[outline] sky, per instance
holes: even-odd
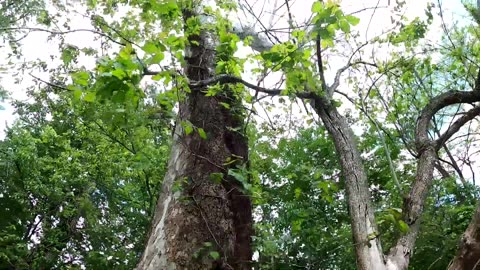
[[[383,8],[376,9],[372,18],[372,9],[355,14],[362,21],[355,29],[369,29],[369,33],[362,33],[367,39],[384,30],[389,25],[394,0],[389,7],[390,0],[343,0],[340,5],[346,14],[378,5]],[[48,33],[34,32],[22,41],[23,56],[18,63],[41,59],[47,62],[50,67],[54,67],[59,64],[59,60],[51,60],[50,55],[58,55],[58,44],[48,39]],[[25,89],[33,84],[33,77],[28,74],[22,74],[20,83],[16,83],[14,78],[15,70],[2,71],[1,67],[7,64],[0,61],[0,85],[9,92],[12,99],[26,100]],[[451,23],[464,20],[465,12],[460,0],[443,0],[444,14],[447,22]],[[66,39],[68,43],[81,47],[98,47],[98,41],[94,41],[95,36],[87,32],[77,32],[68,35]],[[291,8],[296,20],[300,22],[305,21],[310,15],[312,0],[297,0],[292,2]],[[5,109],[0,111],[0,139],[5,136],[4,130],[7,126],[11,126],[15,119],[14,110],[7,100],[0,103]],[[268,3],[263,7],[265,16],[262,20],[276,28],[288,25],[286,18],[273,19],[268,14],[268,9],[274,9],[284,1],[276,0],[264,0]],[[419,16],[423,16],[427,0],[406,0],[405,13],[410,19]],[[72,16],[72,29],[90,28],[88,20],[79,16]],[[442,31],[437,20],[429,35],[430,40],[440,39]],[[89,69],[94,67],[94,59],[84,59],[80,62]],[[32,75],[48,81],[48,74],[33,70]],[[0,44],[0,59],[6,59],[7,49]],[[332,72],[326,73],[327,77],[332,77],[336,68],[331,68]]]

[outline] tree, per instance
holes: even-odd
[[[241,93],[237,87],[221,86],[217,89],[207,89],[206,85],[191,85],[185,96],[180,100],[173,145],[167,172],[163,182],[162,190],[156,210],[148,242],[137,269],[250,269],[252,254],[251,240],[252,230],[252,207],[251,202],[242,185],[248,176],[243,174],[247,164],[248,147],[244,131],[243,109],[241,102]],[[201,1],[177,2],[171,10],[183,19],[186,46],[185,65],[185,76],[190,81],[203,81],[211,79],[217,74],[233,72],[238,75],[238,65],[232,54],[235,50],[235,36],[227,32],[229,23],[219,21],[217,25],[202,23],[201,13],[208,13],[208,7],[203,5]],[[219,92],[211,95],[211,90]]]
[[[478,49],[475,27],[469,26],[450,32],[444,24],[445,40],[438,44],[430,44],[424,38],[433,19],[432,5],[427,6],[425,19],[407,20],[401,16],[402,2],[398,1],[393,20],[393,30],[365,42],[355,29],[359,19],[341,9],[335,1],[314,1],[311,6],[312,16],[304,25],[297,24],[289,1],[274,10],[275,17],[284,11],[287,19],[284,35],[276,35],[272,26],[266,27],[250,2],[240,3],[240,8],[261,27],[261,35],[249,26],[236,27],[226,18],[234,13],[235,5],[230,1],[193,1],[90,1],[85,8],[85,16],[91,20],[92,29],[70,29],[68,20],[64,29],[60,29],[61,15],[72,14],[76,6],[57,6],[58,14],[39,13],[41,27],[3,28],[10,33],[18,31],[42,31],[59,38],[61,66],[49,72],[51,81],[36,79],[51,88],[72,94],[69,101],[78,102],[89,109],[79,119],[87,119],[133,155],[138,155],[136,148],[116,139],[102,124],[123,128],[131,116],[144,111],[150,99],[145,90],[155,87],[164,90],[156,96],[153,110],[158,114],[176,116],[170,156],[147,242],[136,269],[251,269],[253,249],[251,238],[253,234],[252,198],[262,218],[258,231],[265,234],[256,237],[260,267],[353,267],[353,253],[357,269],[406,269],[410,266],[421,268],[422,263],[410,264],[418,236],[423,240],[433,237],[420,231],[421,216],[432,217],[426,224],[447,218],[436,215],[437,208],[446,209],[450,206],[458,212],[471,210],[473,200],[448,194],[430,202],[427,195],[432,189],[452,191],[447,182],[434,186],[435,168],[444,179],[451,179],[451,174],[444,166],[451,166],[464,186],[468,187],[459,160],[450,150],[451,142],[480,112],[476,102],[480,101],[480,73],[474,72]],[[295,140],[286,141],[288,129],[262,133],[277,149],[271,150],[259,143],[251,156],[255,164],[250,164],[246,130],[252,130],[250,137],[262,140],[257,130],[248,124],[256,105],[268,97],[275,97],[273,107],[280,108],[286,97],[303,103],[303,111],[312,113],[306,123],[315,127],[298,133]],[[478,225],[476,214],[464,236],[463,244],[451,267],[474,267],[478,254],[475,230]],[[102,40],[99,50],[77,47],[66,42],[65,35],[82,31],[91,33]],[[347,222],[351,224],[353,243],[349,248],[333,251],[319,247],[330,231],[344,241],[348,231]],[[73,217],[76,224],[82,215],[75,212],[74,216],[53,218],[47,227],[57,233],[56,221],[64,228],[60,233],[73,237],[78,233],[66,225]],[[304,226],[318,225],[306,214],[306,209],[317,212],[323,226],[333,218],[339,227],[325,227],[325,231],[315,234]],[[246,60],[256,61],[256,67],[250,71],[261,78],[254,84],[242,76]],[[77,64],[79,54],[98,58],[93,71]],[[59,254],[67,252],[69,242],[54,241],[58,246],[49,267],[60,263]],[[329,84],[327,62],[337,58],[344,60],[344,66],[335,71]],[[240,41],[257,51],[243,59],[235,55]],[[273,72],[285,78],[277,86],[269,88],[262,84]],[[312,255],[319,250],[326,256],[340,256],[335,260],[312,260]],[[360,110],[347,113],[340,101],[350,102]],[[466,223],[458,221],[448,235],[456,236]],[[381,47],[390,44],[391,56],[382,61]],[[281,258],[274,252],[288,246],[288,256]],[[137,127],[123,134],[131,140],[141,127]],[[150,135],[137,142],[143,145],[154,139]],[[152,125],[168,125],[167,118]],[[323,157],[305,157],[305,153],[319,154]],[[147,184],[150,202],[153,206],[152,192]],[[123,8],[129,8],[120,18],[116,17]],[[351,260],[337,261],[346,253]],[[273,220],[277,213],[283,213],[278,222]],[[438,53],[442,54],[442,61],[433,60]],[[318,183],[306,181],[311,174]],[[33,199],[27,196],[21,207]],[[288,172],[275,162],[283,162]],[[58,156],[45,155],[57,162]],[[469,34],[463,39],[460,31],[465,31]],[[37,65],[47,71],[45,62]],[[289,233],[292,239],[278,237]],[[397,167],[408,167],[400,174]],[[472,89],[468,91],[449,90],[461,88]],[[412,155],[408,160],[402,150]],[[372,150],[376,156],[365,157]],[[473,191],[462,195],[474,197]],[[364,127],[360,137],[356,130]],[[285,137],[277,142],[274,136]],[[270,155],[271,160],[259,161]],[[93,113],[98,105],[100,113]],[[369,50],[376,52],[367,57]],[[251,104],[251,112],[245,108]]]
[[[70,93],[51,87],[43,87],[41,92],[30,92],[31,102],[16,102],[15,106],[19,117],[18,122],[8,131],[5,139],[0,142],[0,195],[2,220],[0,224],[0,269],[77,269],[82,265],[87,268],[102,268],[133,269],[138,259],[138,255],[143,249],[143,244],[156,201],[153,192],[158,189],[160,176],[164,174],[165,157],[168,153],[169,133],[158,121],[147,119],[147,110],[135,111],[124,108],[124,112],[119,112],[119,106],[111,103],[103,104],[86,104],[75,101]],[[149,128],[154,122],[157,129]]]
[[[180,103],[170,163],[154,219],[155,224],[151,232],[151,238],[138,267],[169,267],[173,264],[178,269],[186,269],[210,267],[225,267],[246,268],[251,262],[251,201],[241,186],[249,176],[244,175],[248,158],[246,139],[243,135],[243,111],[240,99],[243,94],[240,87],[222,87],[216,91],[224,93],[213,96],[201,85],[190,85],[172,72],[151,72],[146,67],[161,62],[166,50],[177,58],[180,63],[186,63],[185,73],[190,82],[208,79],[214,73],[232,72],[238,74],[236,59],[232,57],[236,44],[235,36],[225,30],[230,27],[226,20],[216,25],[202,22],[199,14],[205,11],[213,16],[217,12],[204,6],[198,1],[180,1],[176,2],[160,2],[153,5],[146,3],[136,3],[144,16],[143,22],[153,19],[164,24],[163,34],[167,36],[165,45],[157,40],[147,41],[142,40],[143,46],[138,46],[128,29],[116,29],[100,16],[92,16],[92,23],[96,29],[83,29],[78,31],[90,32],[123,47],[116,56],[105,55],[100,61],[95,72],[87,72],[81,66],[71,77],[73,84],[66,85],[64,77],[57,81],[47,82],[36,78],[54,89],[72,92],[74,100],[80,100],[98,105],[109,100],[119,104],[120,120],[127,120],[128,115],[120,115],[126,110],[137,110],[146,95],[137,87],[144,76],[155,75],[154,80],[173,81],[174,88],[164,95],[163,113],[169,113],[176,98]],[[29,27],[4,29],[8,31],[40,31],[49,33],[54,37],[60,36],[63,65],[57,70],[74,69],[79,53],[83,52],[87,55],[98,55],[96,51],[87,48],[81,50],[73,45],[66,44],[63,36],[78,30],[45,29]],[[62,17],[58,15],[71,12],[70,7],[59,4],[57,14],[53,15],[46,13],[41,23],[49,27],[56,24]],[[120,3],[89,3],[91,9],[103,7],[105,14],[113,14]],[[165,236],[161,260],[157,262],[159,234]],[[146,54],[143,60],[134,51],[133,46],[141,48]],[[168,33],[176,26],[183,36]],[[217,65],[216,61],[222,61],[232,66],[224,67]],[[226,43],[216,44],[216,36]],[[124,145],[130,152],[136,152],[132,147]],[[116,122],[116,115],[108,114],[106,118],[113,117]],[[165,226],[162,215],[168,216]],[[149,30],[146,26],[143,33],[147,35]],[[213,53],[217,46],[219,52]],[[231,4],[223,3],[226,8]],[[176,219],[171,218],[180,213]],[[185,45],[187,50],[184,56]]]
[[[477,106],[468,111],[461,117],[455,120],[449,128],[435,139],[429,137],[428,132],[430,123],[437,112],[446,107],[454,104],[471,103],[479,101],[478,80],[473,85],[472,91],[447,91],[436,96],[426,103],[418,118],[415,130],[415,148],[418,161],[415,179],[408,194],[404,195],[402,211],[402,223],[407,227],[405,233],[400,236],[385,259],[383,253],[375,220],[374,209],[371,202],[367,175],[362,163],[359,150],[356,145],[353,133],[346,120],[338,111],[332,97],[338,87],[341,74],[353,64],[349,62],[345,68],[339,70],[332,85],[328,85],[325,78],[321,47],[322,41],[321,30],[343,19],[348,25],[355,21],[350,17],[342,18],[342,14],[336,5],[317,3],[313,5],[312,12],[319,14],[312,20],[319,25],[318,33],[314,32],[318,67],[319,84],[323,93],[307,80],[314,77],[306,74],[304,84],[305,90],[294,93],[297,97],[308,99],[325,126],[335,144],[345,182],[347,196],[358,269],[407,269],[420,225],[420,219],[428,192],[432,184],[434,167],[437,161],[438,152],[443,145],[447,141],[465,124],[472,120],[479,112]],[[237,77],[229,76],[218,77],[214,82],[233,83],[241,82],[257,91],[273,95],[282,94],[281,90],[273,90],[254,86]],[[294,67],[310,67],[309,63],[300,62],[282,66],[282,70],[291,74],[295,74]],[[423,31],[424,24],[414,21],[411,28],[405,27],[403,31]],[[264,53],[263,57],[273,62],[275,58]],[[347,32],[346,27],[342,27],[343,32]],[[330,14],[336,14],[333,19]],[[295,49],[292,43],[289,47]],[[421,37],[423,32],[418,32]]]

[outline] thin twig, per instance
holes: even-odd
[[[55,35],[61,35],[79,32],[90,32],[101,36],[106,38],[115,43],[122,46],[125,46],[126,44],[120,42],[107,35],[104,33],[91,29],[76,29],[64,31],[55,31],[47,29],[34,27],[8,27],[4,28],[0,28],[0,32],[5,31],[19,31],[23,30],[40,32],[44,32],[49,33]]]

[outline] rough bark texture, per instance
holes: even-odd
[[[383,255],[375,223],[373,210],[370,204],[369,186],[366,174],[356,147],[354,136],[344,117],[340,115],[331,102],[331,96],[338,85],[339,74],[346,69],[339,70],[333,85],[327,88],[324,80],[321,59],[320,49],[317,45],[317,51],[319,62],[319,73],[321,73],[322,89],[326,89],[328,94],[324,96],[312,90],[296,93],[297,97],[311,100],[312,106],[320,117],[329,133],[333,138],[345,180],[355,248],[356,252],[358,269],[384,270],[404,270],[408,268],[420,227],[420,221],[426,198],[433,182],[433,172],[437,159],[438,150],[464,125],[480,114],[480,106],[474,107],[453,122],[446,131],[435,140],[431,139],[428,134],[430,122],[438,111],[450,105],[463,103],[470,104],[480,101],[480,71],[478,74],[473,91],[449,91],[432,98],[422,111],[417,119],[415,135],[418,157],[416,177],[409,194],[405,196],[402,210],[403,220],[409,227],[408,232],[399,237],[387,256]],[[224,83],[232,82],[241,83],[257,91],[272,95],[281,95],[281,89],[268,89],[253,85],[241,79],[230,76],[223,76],[195,83],[199,85],[219,82]],[[462,250],[470,247],[471,251],[465,251],[468,255],[459,256],[457,260],[465,260],[467,265],[471,262],[470,258],[475,254],[479,239],[473,236],[466,238],[469,245],[463,245],[459,254],[463,254]],[[473,224],[477,223],[474,219]]]
[[[382,249],[377,237],[378,233],[374,217],[374,210],[370,204],[370,195],[367,178],[355,141],[354,136],[344,117],[340,115],[334,106],[325,100],[318,98],[312,105],[321,118],[326,128],[334,141],[337,153],[339,157],[343,175],[345,179],[348,199],[349,211],[352,220],[351,224],[357,260],[357,267],[362,270],[367,269],[384,269],[385,265],[383,259]]]
[[[480,91],[449,91],[432,99],[422,111],[417,121],[416,132],[416,146],[418,155],[416,178],[408,195],[404,198],[403,211],[403,220],[409,227],[409,231],[400,237],[387,256],[383,255],[380,242],[377,237],[378,233],[375,223],[374,210],[371,206],[368,180],[357,148],[353,134],[345,119],[326,98],[318,96],[314,96],[312,104],[334,141],[345,181],[352,226],[352,231],[357,260],[357,269],[382,270],[404,270],[408,267],[420,226],[420,218],[423,211],[425,201],[433,181],[433,174],[434,166],[437,161],[437,153],[440,147],[467,122],[480,114],[480,109],[475,107],[459,118],[436,140],[432,140],[428,135],[428,127],[433,116],[441,109],[453,104],[474,102],[480,100]],[[475,249],[480,246],[477,235],[471,233],[467,236],[467,241],[470,248],[462,258],[469,265],[473,261],[468,258],[480,255],[480,249]]]
[[[416,177],[408,196],[404,198],[403,213],[403,220],[409,227],[408,232],[397,240],[396,245],[392,247],[387,258],[387,265],[392,265],[393,269],[403,270],[408,268],[410,258],[412,255],[416,240],[420,227],[420,218],[423,212],[425,201],[429,191],[433,182],[433,172],[437,158],[437,153],[441,146],[466,123],[479,114],[480,110],[475,107],[459,118],[442,134],[436,140],[432,140],[428,134],[428,129],[433,116],[441,109],[453,104],[466,103],[470,103],[480,100],[480,92],[476,91],[449,91],[434,97],[425,107],[422,111],[417,121],[415,134],[418,157]]]
[[[137,268],[138,270],[151,269],[189,269],[249,269],[252,255],[251,245],[252,225],[252,205],[249,197],[244,194],[239,183],[227,175],[229,167],[247,163],[248,151],[247,139],[235,128],[242,127],[243,119],[237,110],[224,108],[219,102],[229,103],[233,109],[237,102],[234,97],[228,96],[228,90],[214,97],[206,97],[200,88],[191,91],[185,100],[180,102],[179,115],[167,171],[156,209],[152,226],[147,245]],[[214,76],[215,65],[214,36],[203,31],[200,35],[193,35],[188,38],[191,44],[186,53],[187,66],[185,72],[189,80],[196,81],[208,79]],[[195,127],[204,129],[208,139],[202,139],[196,131],[186,136],[182,129],[181,121],[189,121]],[[216,259],[209,255],[213,251],[220,253],[220,258]],[[196,15],[190,11],[183,11],[186,18]],[[238,160],[230,165],[225,165],[229,158]],[[211,180],[219,176],[223,176],[221,183]]]
[[[188,63],[187,74],[191,82],[190,86],[196,89],[180,107],[180,118],[205,129],[210,137],[205,142],[196,135],[175,137],[168,173],[164,181],[164,189],[159,201],[149,242],[138,269],[248,269],[251,256],[250,240],[251,226],[251,203],[247,196],[243,196],[238,184],[232,179],[228,179],[227,169],[223,164],[227,158],[240,155],[242,163],[246,161],[247,153],[245,138],[227,128],[240,126],[242,121],[230,111],[219,106],[219,102],[231,102],[231,97],[207,98],[198,90],[214,83],[241,83],[253,89],[272,95],[282,94],[279,89],[266,89],[246,82],[240,78],[229,76],[213,76],[213,49],[207,45],[212,38],[200,35],[192,38],[200,45],[192,46],[186,57]],[[371,205],[368,180],[355,141],[353,133],[345,119],[337,110],[330,99],[338,84],[339,74],[331,87],[327,87],[323,73],[321,50],[317,39],[317,51],[322,88],[328,93],[327,97],[318,95],[316,91],[298,92],[297,97],[311,99],[313,107],[320,117],[334,141],[345,181],[358,269],[365,270],[407,270],[420,226],[420,219],[433,178],[433,172],[439,148],[466,123],[480,114],[480,107],[474,108],[458,119],[435,141],[428,136],[428,128],[433,116],[441,109],[453,104],[480,102],[480,72],[477,79],[474,91],[450,91],[433,98],[422,111],[417,121],[415,138],[418,157],[416,178],[408,195],[403,199],[403,220],[409,227],[408,232],[400,237],[387,256],[383,255],[375,222],[374,210]],[[476,256],[477,240],[476,227],[466,234],[469,250],[459,253],[460,263],[471,265],[471,257]],[[213,242],[222,254],[222,260],[215,261],[203,255],[197,262],[191,259],[192,254],[201,250],[203,242]],[[213,173],[221,173],[225,176],[221,186],[207,179]],[[182,191],[173,191],[174,184],[182,182]],[[176,133],[181,133],[180,124]]]
[[[415,180],[408,196],[404,198],[403,213],[403,220],[409,227],[409,231],[398,239],[396,245],[392,247],[387,258],[387,265],[391,265],[397,267],[392,269],[407,269],[408,267],[410,258],[413,250],[420,226],[420,217],[422,213],[426,197],[433,181],[433,175],[434,165],[437,160],[437,155],[434,146],[430,146],[420,154],[417,164],[416,180]]]
[[[449,267],[448,270],[476,270],[480,269],[480,205],[479,203],[473,217],[471,222],[462,237],[460,241],[458,253]]]

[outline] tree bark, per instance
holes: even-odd
[[[448,129],[435,140],[431,139],[428,134],[428,129],[432,119],[438,111],[452,104],[468,103],[472,103],[480,100],[480,92],[476,90],[472,91],[449,91],[432,98],[422,111],[417,121],[415,134],[418,157],[416,177],[409,194],[404,200],[402,212],[403,214],[403,221],[409,226],[409,230],[397,240],[396,245],[392,247],[387,258],[387,264],[396,265],[399,270],[407,269],[414,249],[416,240],[420,227],[420,223],[426,198],[433,182],[433,172],[435,164],[438,160],[437,157],[438,150],[465,124],[480,114],[480,107],[475,107],[467,112],[452,123]]]
[[[476,270],[480,269],[480,204],[479,204],[469,225],[462,237],[459,245],[459,249],[448,270]]]
[[[403,217],[403,221],[409,226],[409,230],[397,240],[396,245],[391,248],[387,260],[387,265],[391,265],[397,267],[391,269],[407,269],[413,251],[420,226],[420,217],[423,212],[424,203],[433,181],[433,172],[435,163],[437,160],[437,152],[432,142],[431,144],[421,152],[417,164],[417,168],[415,181],[408,195],[404,200],[404,204],[402,209]]]
[[[480,107],[476,106],[468,111],[452,123],[448,129],[435,140],[431,139],[428,135],[428,128],[433,116],[440,110],[450,105],[465,103],[474,103],[480,101],[480,72],[473,91],[448,91],[433,98],[425,107],[417,120],[415,135],[418,155],[416,178],[409,193],[404,199],[402,212],[404,221],[409,227],[408,232],[399,237],[387,256],[383,255],[374,218],[374,210],[371,205],[368,180],[355,141],[353,133],[345,118],[340,114],[329,98],[312,90],[295,93],[297,97],[311,100],[312,106],[321,119],[334,142],[345,180],[350,216],[358,269],[384,270],[404,270],[408,268],[409,262],[420,226],[420,218],[423,212],[424,204],[433,180],[433,172],[439,148],[446,142],[464,125],[480,114]],[[250,88],[271,95],[281,95],[281,89],[270,89],[259,87],[233,76],[219,76],[198,82],[194,85],[207,85],[211,83],[241,83]],[[329,93],[333,93],[332,86],[328,87],[324,86]]]
[[[437,161],[437,153],[440,147],[466,123],[480,114],[480,107],[475,107],[456,120],[438,139],[432,140],[428,135],[428,127],[433,116],[441,109],[453,104],[476,102],[480,100],[480,91],[450,91],[439,95],[431,100],[422,111],[417,121],[416,130],[416,147],[419,155],[417,165],[416,177],[409,194],[405,197],[402,211],[403,215],[403,220],[409,227],[408,232],[401,236],[390,250],[388,256],[383,255],[375,222],[374,210],[371,206],[368,180],[355,141],[353,133],[343,116],[339,114],[334,105],[325,97],[314,95],[312,105],[318,114],[335,143],[336,150],[339,157],[343,175],[345,179],[351,223],[358,269],[383,270],[404,270],[408,268],[409,262],[420,226],[420,218],[423,212],[425,201],[433,181],[433,174],[434,166]],[[470,247],[480,247],[476,234],[469,233],[467,239]],[[466,253],[472,256],[478,256],[476,252],[474,248]],[[469,264],[472,260],[467,260]]]
[[[343,176],[345,179],[352,230],[357,261],[357,266],[359,270],[373,269],[377,270],[386,269],[381,246],[378,236],[374,214],[374,210],[371,205],[370,200],[370,193],[367,178],[355,140],[354,135],[345,118],[339,114],[335,106],[323,98],[319,97],[311,104],[320,117],[330,135],[334,141],[337,154],[339,158]]]
[[[251,268],[252,205],[249,197],[243,192],[241,184],[228,174],[228,170],[235,166],[245,165],[248,157],[247,139],[241,132],[244,123],[239,100],[228,92],[228,87],[224,87],[224,92],[210,98],[203,94],[207,86],[193,89],[180,103],[178,116],[170,158],[146,247],[137,268],[138,270],[155,269],[235,269],[246,270]],[[188,36],[190,46],[187,49],[185,59],[187,63],[185,70],[187,78],[191,81],[199,81],[213,78],[215,68],[215,36],[204,30],[199,34]],[[184,133],[184,123],[191,123],[194,128],[203,128],[208,138],[202,138],[196,130],[188,135]],[[201,9],[197,6],[196,10],[184,10],[184,20],[200,15]],[[221,103],[230,103],[230,109],[226,109]]]

